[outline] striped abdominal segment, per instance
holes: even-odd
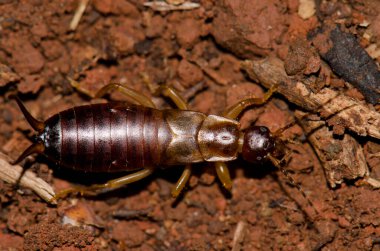
[[[44,143],[46,149],[44,153],[60,165],[77,170],[97,172],[107,172],[130,171],[153,165],[160,163],[161,157],[171,137],[165,122],[162,117],[162,111],[138,106],[120,106],[116,103],[109,103],[107,104],[96,104],[85,106],[81,106],[66,110],[55,115],[46,121],[46,126],[40,137]]]

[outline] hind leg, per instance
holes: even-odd
[[[153,173],[153,170],[149,168],[145,168],[137,172],[115,179],[109,181],[103,184],[98,184],[92,185],[88,187],[74,187],[60,191],[52,199],[52,201],[56,200],[60,198],[63,198],[70,194],[79,193],[83,196],[84,195],[95,195],[109,190],[113,190],[119,188],[123,186],[140,180],[148,176]]]
[[[102,97],[108,93],[109,93],[114,90],[116,90],[122,93],[137,103],[144,106],[152,108],[156,108],[154,104],[151,99],[140,93],[130,88],[118,83],[113,83],[106,85],[99,90],[94,97],[98,98]]]
[[[160,94],[172,100],[176,105],[179,109],[183,110],[187,110],[189,108],[183,98],[179,95],[179,93],[172,88],[167,85],[162,85],[157,89],[155,94]]]

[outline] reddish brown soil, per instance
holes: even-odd
[[[0,1],[0,149],[14,159],[29,145],[33,134],[14,102],[4,98],[7,94],[16,89],[32,114],[39,118],[46,118],[59,111],[77,105],[92,102],[84,93],[93,93],[109,82],[120,82],[150,96],[150,92],[143,80],[147,76],[153,85],[168,83],[175,87],[188,101],[191,109],[208,113],[219,114],[227,107],[250,94],[260,97],[264,91],[259,84],[250,82],[240,69],[240,60],[273,55],[288,61],[288,48],[293,45],[293,54],[301,64],[309,64],[305,71],[309,75],[320,68],[318,58],[308,63],[294,46],[307,46],[302,43],[293,41],[305,40],[308,32],[320,23],[315,15],[306,21],[298,17],[298,0],[279,1],[199,0],[200,8],[186,11],[156,12],[142,5],[144,1],[130,0],[91,0],[76,30],[70,31],[69,26],[79,1],[58,1],[34,0],[30,1]],[[234,184],[231,195],[221,187],[211,164],[199,164],[194,167],[195,172],[185,193],[177,201],[171,198],[170,191],[181,173],[182,167],[159,170],[151,177],[122,189],[91,198],[69,198],[60,200],[57,206],[50,206],[31,191],[0,182],[0,250],[231,250],[380,250],[380,193],[367,186],[357,187],[352,180],[333,190],[327,185],[323,170],[310,145],[306,142],[301,146],[292,146],[293,156],[288,168],[319,212],[318,217],[299,191],[289,184],[288,180],[268,162],[256,167],[239,159],[229,164]],[[319,15],[343,24],[360,37],[367,31],[372,33],[371,41],[362,39],[363,46],[380,39],[380,14],[377,0],[357,0],[321,4]],[[87,184],[103,182],[115,176],[84,174],[60,169],[41,156],[31,162],[31,169],[52,185],[57,191],[74,183]],[[252,123],[266,125],[272,130],[280,128],[292,120],[290,111],[295,107],[276,95],[267,105],[247,111],[241,119],[244,128]],[[368,153],[379,153],[379,142],[368,138],[359,138]],[[380,178],[380,160],[378,155],[368,160],[373,178]],[[303,136],[300,127],[296,126],[285,135],[292,138]],[[153,97],[154,102],[161,108],[170,106],[160,97]],[[79,82],[79,91],[70,86],[69,77]],[[121,94],[111,94],[112,99],[124,99]],[[364,20],[370,22],[370,26],[359,26]],[[70,220],[78,226],[63,225]],[[234,237],[240,238],[241,242],[233,242]],[[237,231],[238,226],[243,226],[243,231]]]

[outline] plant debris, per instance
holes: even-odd
[[[338,134],[343,134],[345,129],[352,131],[361,136],[369,136],[380,139],[380,114],[376,111],[370,108],[364,104],[328,87],[324,88],[317,93],[315,93],[309,88],[309,84],[315,80],[305,76],[303,80],[291,77],[286,74],[283,61],[277,58],[268,58],[262,60],[246,61],[242,63],[242,67],[249,75],[253,79],[268,88],[278,84],[278,92],[285,96],[291,102],[308,111],[315,113],[319,113],[321,117],[328,120],[330,126],[336,127],[334,132]]]
[[[296,116],[301,124],[307,135],[308,139],[313,146],[316,153],[324,168],[327,180],[330,186],[334,188],[346,180],[352,180],[369,176],[369,170],[365,158],[363,148],[353,137],[348,134],[344,134],[341,138],[335,138],[332,131],[326,126],[325,122],[313,114],[309,115],[301,111],[297,111]]]
[[[20,185],[22,187],[28,188],[32,190],[48,203],[56,204],[56,201],[52,198],[54,198],[55,193],[52,187],[42,179],[37,177],[36,174],[28,170],[24,172],[22,167],[18,165],[12,165],[7,161],[8,157],[0,152],[0,179],[8,183]]]
[[[322,58],[330,65],[334,72],[348,82],[352,84],[360,90],[368,102],[375,104],[380,103],[380,72],[375,62],[360,45],[356,37],[352,33],[343,32],[339,25],[325,25],[312,33],[311,38],[315,47],[317,48]]]
[[[171,3],[163,1],[152,1],[150,2],[146,2],[145,1],[144,6],[149,7],[156,11],[172,11],[185,10],[189,10],[197,8],[198,8],[201,6],[197,3],[195,3],[187,1],[182,1],[179,3]]]

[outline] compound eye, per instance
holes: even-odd
[[[271,142],[268,140],[266,140],[263,144],[262,148],[265,150],[268,150],[271,146]]]

